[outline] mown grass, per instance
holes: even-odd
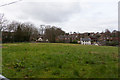
[[[3,65],[2,69],[3,71],[3,75],[9,78],[52,78],[117,78],[118,76],[118,48],[116,47],[101,46],[97,46],[73,44],[52,43],[15,43],[13,44],[3,44],[3,50],[2,54],[3,58]]]

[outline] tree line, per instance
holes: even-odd
[[[44,38],[49,40],[49,42],[54,42],[52,43],[56,42],[55,40],[57,36],[62,35],[60,34],[65,34],[65,33],[61,28],[57,28],[57,27],[48,25],[43,27],[44,26],[42,26],[38,28],[33,24],[31,23],[26,22],[26,23],[17,22],[17,21],[10,22],[5,19],[3,14],[0,14],[0,30],[2,33],[2,41],[3,43],[12,42],[28,42],[35,41],[41,36]]]
[[[28,42],[33,40],[37,38],[38,36],[38,30],[37,29],[33,24],[29,23],[23,23],[17,22],[13,22],[3,27],[2,32],[2,39],[3,43],[6,42]]]

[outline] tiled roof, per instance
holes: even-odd
[[[89,38],[81,38],[81,41],[91,41],[91,39]]]

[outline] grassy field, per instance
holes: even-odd
[[[49,43],[19,43],[15,44],[3,44],[3,50],[2,54],[3,58],[3,75],[9,78],[52,78],[117,78],[118,76],[118,48],[116,47],[100,46],[96,46],[75,44]]]

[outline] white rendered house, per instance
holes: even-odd
[[[81,44],[84,45],[91,45],[91,39],[89,38],[81,38],[80,41]]]

